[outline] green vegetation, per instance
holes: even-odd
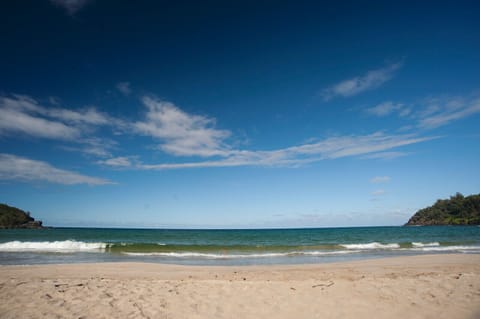
[[[35,221],[30,215],[30,213],[14,207],[9,206],[5,204],[0,204],[0,229],[9,228],[42,228],[42,221]]]
[[[472,195],[465,197],[458,192],[455,196],[451,196],[450,199],[443,200],[439,200],[432,206],[417,211],[409,220],[406,225],[480,225],[480,194],[476,195]]]

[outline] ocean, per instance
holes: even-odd
[[[236,265],[320,263],[410,255],[453,253],[480,254],[480,226],[425,226],[423,227],[365,227],[343,228],[232,230],[124,229],[74,228],[54,228],[39,230],[0,230],[0,265],[16,265],[62,263],[101,262],[149,262],[194,265]]]

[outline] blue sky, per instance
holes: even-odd
[[[476,1],[337,2],[329,4],[295,1],[206,1],[173,1],[40,0],[23,2],[3,1],[0,6],[0,201],[32,212],[33,216],[52,226],[224,228],[361,226],[365,225],[402,225],[416,210],[455,193],[472,194],[480,191],[480,114],[480,7]]]

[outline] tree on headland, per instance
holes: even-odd
[[[434,205],[420,210],[415,213],[405,225],[480,225],[480,194],[465,197],[461,193],[457,193],[456,195],[452,196],[448,199],[438,199]]]
[[[5,204],[0,204],[0,229],[3,228],[42,228],[42,221],[37,221],[32,217],[30,216],[30,212],[26,212],[18,208],[9,206]]]

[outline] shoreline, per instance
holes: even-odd
[[[38,271],[46,271],[52,267],[69,271],[79,267],[93,271],[100,269],[110,271],[108,270],[119,269],[125,270],[133,267],[143,267],[135,270],[141,273],[145,270],[168,270],[171,272],[180,271],[208,271],[212,270],[223,271],[227,271],[233,269],[242,269],[246,271],[253,271],[273,269],[277,270],[286,271],[294,269],[303,269],[307,270],[329,268],[343,268],[362,267],[371,268],[372,266],[383,267],[423,267],[427,265],[438,266],[457,264],[464,264],[469,265],[479,263],[480,267],[480,253],[433,253],[431,254],[422,254],[402,256],[379,256],[368,258],[340,261],[309,263],[250,264],[230,264],[226,265],[208,264],[209,265],[199,264],[165,263],[155,261],[151,262],[145,261],[138,261],[74,262],[42,264],[0,264],[0,279],[3,274],[11,271],[24,270],[26,275],[38,276]],[[117,276],[122,274],[114,273]],[[27,273],[35,270],[36,272]]]
[[[381,318],[472,318],[480,316],[480,254],[441,254],[437,255],[407,256],[331,263],[291,265],[205,266],[192,266],[138,262],[130,262],[0,266],[0,299],[4,301],[0,306],[0,318],[30,317],[93,318],[102,317],[111,318],[134,317],[157,318],[293,318],[370,318],[374,314]]]

